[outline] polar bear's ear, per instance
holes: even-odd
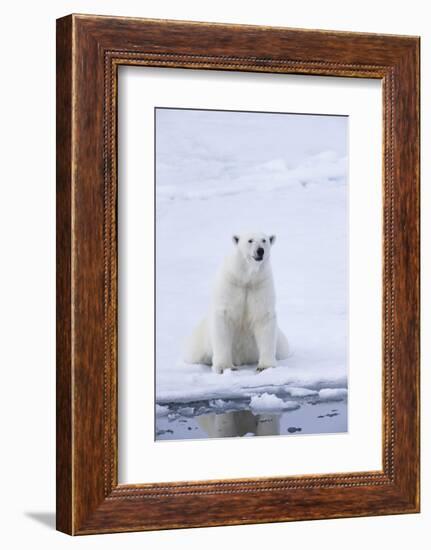
[[[270,244],[272,245],[274,244],[276,239],[276,235],[271,235],[269,238]]]
[[[232,238],[234,244],[237,245],[239,241],[239,236],[235,235],[233,235]]]

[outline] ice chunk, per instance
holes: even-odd
[[[296,402],[292,401],[284,401],[273,394],[265,393],[259,395],[255,395],[251,398],[250,405],[251,409],[256,412],[259,411],[272,411],[293,410],[299,408],[300,405]]]
[[[179,414],[185,416],[193,416],[194,412],[194,407],[183,407],[178,410],[178,412]]]
[[[156,416],[160,416],[159,417],[163,416],[167,416],[169,413],[169,408],[168,406],[164,406],[157,404],[156,404],[155,408]]]

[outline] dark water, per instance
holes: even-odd
[[[295,436],[307,434],[338,433],[347,432],[347,401],[325,402],[316,402],[304,400],[297,403],[301,406],[295,410],[276,412],[253,412],[245,403],[232,401],[219,404],[195,404],[170,406],[170,414],[156,417],[156,440],[206,439],[210,438],[281,435],[286,436]]]

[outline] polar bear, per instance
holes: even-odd
[[[188,342],[184,359],[188,363],[200,363],[212,365],[213,371],[220,374],[226,369],[246,364],[257,364],[257,371],[276,366],[276,359],[285,359],[288,354],[288,340],[278,326],[275,305],[275,292],[270,260],[271,248],[275,241],[275,235],[269,236],[263,233],[243,233],[232,237],[234,245],[234,252],[226,258],[217,276],[208,316],[197,325]]]

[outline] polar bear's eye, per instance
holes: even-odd
[[[263,239],[262,242],[265,243],[266,243],[266,239]]]
[[[253,242],[253,239],[249,239],[248,242],[251,243]]]

